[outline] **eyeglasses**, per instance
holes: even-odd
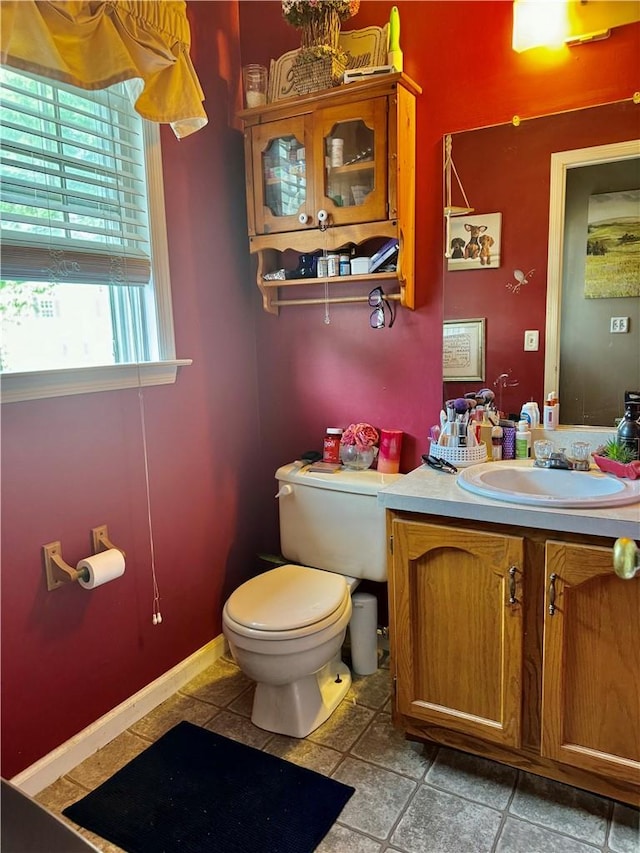
[[[369,306],[374,308],[370,316],[370,327],[376,329],[384,328],[386,324],[385,313],[385,306],[389,312],[389,318],[388,328],[392,328],[395,320],[396,309],[386,298],[382,287],[378,286],[370,291],[368,298]]]

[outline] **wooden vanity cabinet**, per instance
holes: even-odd
[[[613,573],[612,540],[502,525],[469,522],[388,510],[390,643],[394,694],[394,722],[411,738],[444,744],[635,805],[640,804],[640,578],[624,582]]]
[[[522,648],[523,628],[522,583],[523,546],[521,538],[394,519],[392,527],[393,544],[392,601],[398,711],[427,724],[441,725],[497,743],[518,747],[521,739]]]
[[[263,295],[264,310],[278,313],[278,288],[323,284],[344,285],[350,282],[392,280],[398,283],[401,305],[414,308],[415,200],[415,96],[422,90],[405,75],[396,73],[369,78],[303,97],[294,98],[243,111],[239,114],[244,126],[247,210],[250,251],[258,258],[257,283]],[[334,252],[355,244],[359,255],[370,254],[391,237],[399,242],[397,272],[390,273],[273,281],[265,281],[262,275],[283,267],[283,254],[290,251],[301,253]],[[319,220],[318,212],[325,211],[327,219]]]
[[[640,580],[623,581],[613,573],[611,549],[572,545],[550,540],[547,544],[546,589],[543,646],[542,691],[542,727],[541,750],[544,756],[596,773],[640,785]]]

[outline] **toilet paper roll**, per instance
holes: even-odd
[[[87,570],[89,579],[78,578],[79,584],[86,589],[92,589],[122,576],[125,570],[125,561],[123,553],[116,548],[112,548],[77,562],[76,570],[80,571]]]

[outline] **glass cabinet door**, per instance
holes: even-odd
[[[376,99],[359,105],[351,105],[322,111],[322,186],[320,192],[323,199],[322,203],[331,213],[334,224],[355,223],[385,219],[387,215],[387,164],[385,139],[386,99]]]
[[[307,143],[308,130],[303,117],[279,122],[273,122],[254,128],[252,145],[256,231],[262,233],[287,231],[307,227],[298,220],[301,214],[310,214],[313,209],[313,191],[308,180]]]

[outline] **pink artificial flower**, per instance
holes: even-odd
[[[367,423],[357,423],[351,425],[344,430],[341,441],[344,445],[355,445],[361,448],[366,448],[374,446],[379,441],[379,433],[374,427]]]

